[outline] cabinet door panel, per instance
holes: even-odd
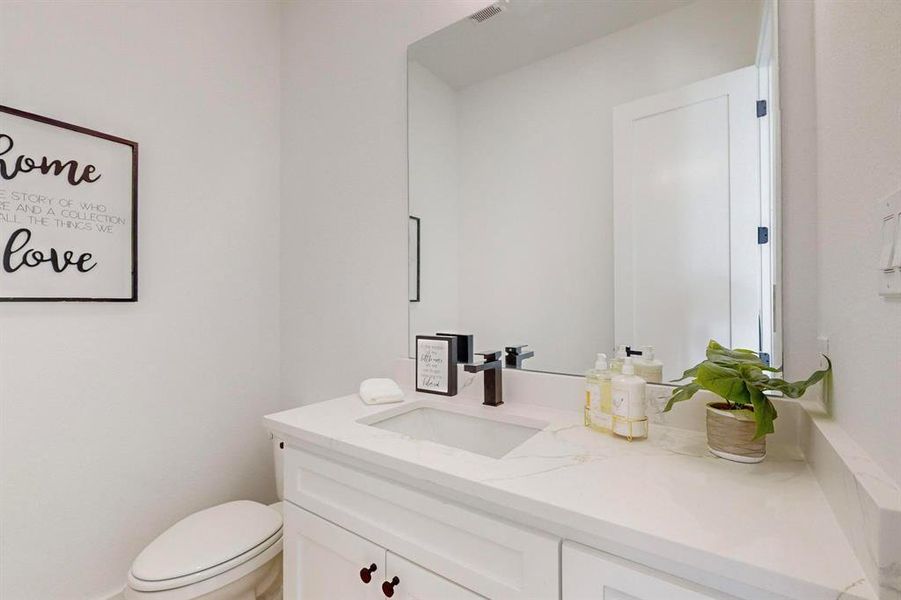
[[[387,560],[386,578],[390,581],[396,576],[399,582],[394,587],[394,593],[391,600],[475,600],[485,598],[395,554],[387,552]]]
[[[542,600],[559,598],[559,538],[444,500],[364,471],[290,447],[285,454],[285,497],[297,505],[437,573],[471,590],[496,600]]]
[[[731,597],[678,578],[572,542],[563,542],[562,557],[562,600],[729,600]]]
[[[385,550],[380,547],[290,503],[285,502],[284,551],[284,600],[320,600],[338,598],[345,600],[374,600],[383,598],[380,588],[385,576]],[[375,564],[370,583],[364,583],[360,575],[361,570]]]

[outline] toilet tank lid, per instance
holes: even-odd
[[[247,553],[279,532],[282,527],[282,515],[277,511],[254,501],[234,501],[200,511],[181,520],[160,535],[143,550],[132,565],[131,574],[137,579],[148,581],[158,581],[191,575],[234,559],[242,554]]]

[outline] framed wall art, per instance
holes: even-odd
[[[0,301],[109,301],[132,302],[137,301],[137,209],[138,143],[129,140],[5,106],[0,106],[0,249],[2,256],[0,267]]]

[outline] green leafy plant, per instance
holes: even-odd
[[[690,382],[676,387],[663,410],[668,412],[676,403],[690,399],[700,390],[707,390],[721,397],[725,402],[727,410],[745,410],[751,413],[756,424],[755,439],[774,431],[773,421],[777,418],[777,411],[764,391],[778,391],[790,398],[800,398],[810,386],[817,383],[831,371],[831,361],[826,357],[828,368],[814,372],[806,381],[789,382],[767,374],[781,371],[762,362],[758,353],[745,349],[728,349],[714,340],[710,340],[706,352],[706,360],[687,370],[675,382],[693,378]]]

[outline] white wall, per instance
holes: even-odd
[[[881,216],[875,209],[876,201],[901,188],[901,2],[874,1],[865,3],[818,2],[813,11],[817,130],[817,185],[819,308],[819,333],[829,338],[831,358],[836,362],[832,406],[837,421],[870,453],[897,482],[901,482],[901,301],[881,299],[875,292]]]
[[[391,359],[406,355],[407,312],[406,45],[486,6],[486,0],[427,2],[395,0],[380,2],[332,2],[323,0],[285,4],[282,19],[282,199],[281,346],[283,404],[288,407],[354,391],[362,378],[391,374]]]
[[[530,368],[564,372],[584,371],[591,366],[596,352],[613,350],[613,291],[612,108],[622,103],[672,89],[755,63],[761,4],[755,0],[734,1],[702,0],[457,92],[459,170],[460,292],[459,316],[446,311],[445,319],[476,335],[478,348],[499,349],[508,344],[530,343],[537,355],[527,363]],[[411,145],[411,181],[419,180],[420,151],[435,152],[435,146]],[[417,187],[411,187],[411,201],[420,207],[446,201],[437,194],[419,196]],[[423,94],[412,96],[411,114],[415,115]],[[419,119],[410,122],[415,139],[424,123]],[[424,261],[426,273],[436,264]],[[650,341],[622,340],[634,343],[654,343]]]
[[[458,127],[456,95],[448,85],[419,63],[410,61],[408,75],[409,101],[409,214],[420,217],[420,302],[410,304],[411,356],[416,354],[412,342],[416,334],[433,334],[439,332],[455,332],[459,327],[459,226],[460,214],[458,200]]]
[[[783,77],[783,159],[785,210],[786,363],[797,377],[803,375],[793,365],[816,365],[816,335],[826,336],[835,367],[834,382],[828,401],[838,423],[897,481],[901,482],[901,302],[882,299],[876,294],[876,267],[880,218],[875,208],[876,201],[901,187],[901,42],[901,4],[894,2],[853,2],[780,3]]]
[[[140,301],[135,304],[4,304],[0,310],[0,487],[1,491],[0,596],[5,600],[46,600],[107,597],[122,588],[130,563],[143,546],[176,520],[209,505],[241,497],[270,502],[274,496],[270,449],[259,418],[277,408],[278,350],[278,6],[264,3],[130,2],[0,2],[0,102],[137,140],[140,144]]]

